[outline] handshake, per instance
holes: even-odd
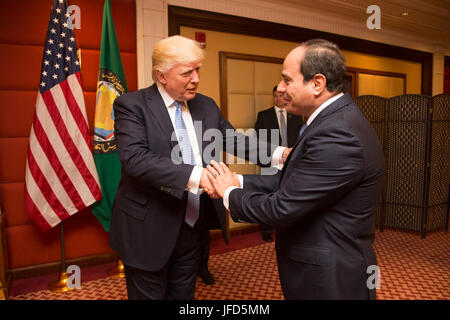
[[[240,188],[240,182],[238,178],[236,173],[231,171],[224,163],[218,163],[213,160],[210,165],[208,165],[206,169],[203,170],[200,181],[200,186],[210,197],[214,199],[223,198],[225,192],[228,187],[234,186]]]
[[[208,164],[206,169],[203,169],[200,181],[200,186],[210,197],[214,199],[223,198],[224,195],[227,188],[234,186],[235,187],[241,188],[240,182],[238,177],[236,173],[231,171],[228,166],[223,163],[218,163],[213,160],[209,166]],[[281,162],[284,164],[292,148],[286,148],[283,152]]]

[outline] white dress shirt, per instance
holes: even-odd
[[[321,112],[329,105],[344,95],[344,93],[340,93],[336,95],[327,100],[316,109],[307,120],[307,127],[314,120],[317,115]],[[227,188],[224,194],[223,201],[223,203],[226,209],[229,210],[229,195],[231,191],[237,188],[238,187],[232,186]],[[243,188],[243,177],[242,175],[238,175],[238,176],[240,183],[240,188]]]

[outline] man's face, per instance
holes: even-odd
[[[304,78],[300,71],[300,64],[306,50],[302,47],[298,47],[290,52],[285,59],[283,64],[282,79],[279,84],[277,91],[281,93],[281,95],[287,102],[286,111],[293,114],[308,116],[311,114],[313,107],[313,87],[312,80],[304,83]]]
[[[287,101],[282,97],[282,93],[275,91],[274,93],[273,91],[274,105],[275,105],[281,109],[284,109],[287,105]]]
[[[159,82],[163,85],[168,94],[173,98],[178,101],[185,101],[193,99],[195,96],[199,82],[199,71],[201,66],[200,62],[196,61],[191,63],[183,64],[178,64],[173,67],[167,72],[163,74],[158,72],[158,78]]]

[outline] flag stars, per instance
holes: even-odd
[[[61,32],[61,37],[63,37],[63,39],[66,35],[66,33],[64,31],[62,34]]]
[[[59,69],[60,65],[59,64],[55,64],[54,67],[57,69]]]
[[[61,9],[59,8],[57,8],[56,11],[57,13],[61,13]]]
[[[63,49],[64,45],[63,43],[59,43],[58,45],[61,49],[62,47]]]
[[[70,56],[66,56],[65,59],[66,61],[70,61],[71,60]]]
[[[47,55],[51,55],[51,50],[48,49],[46,52]]]
[[[65,66],[64,71],[69,72],[69,68],[67,66],[66,68]]]
[[[49,61],[48,60],[44,60],[44,64],[48,66],[49,65]]]
[[[63,25],[66,29],[68,26],[69,25],[65,22],[64,21]]]
[[[59,78],[58,77],[57,73],[56,75],[55,73],[52,77],[55,79]]]
[[[47,76],[47,72],[45,71],[43,71],[42,74],[44,77]]]
[[[72,52],[73,48],[70,46],[67,48],[69,52]]]
[[[45,82],[41,82],[40,85],[40,86],[45,87],[46,85],[46,83]]]
[[[71,14],[67,13],[66,12],[65,17],[69,18],[71,16],[69,15]]]
[[[75,40],[75,38],[73,36],[69,38],[71,42],[74,42]]]
[[[53,44],[54,43],[53,39],[49,39],[48,42],[49,44]]]
[[[64,0],[59,0],[59,3],[62,4],[63,4]]]
[[[50,30],[52,34],[55,34],[56,32],[57,31],[53,28]]]
[[[62,56],[59,52],[57,55],[57,58],[61,59]]]
[[[53,21],[55,24],[59,22],[60,21],[56,18],[54,18]]]
[[[77,60],[76,62],[75,60],[75,64],[78,66],[79,65],[79,61]]]

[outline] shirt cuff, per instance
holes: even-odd
[[[273,154],[272,159],[271,166],[277,168],[278,170],[282,170],[284,164],[283,163],[283,158],[282,160],[283,153],[286,148],[287,147],[282,147],[280,146],[276,148]]]
[[[205,168],[198,166],[194,166],[194,167],[190,176],[187,184],[185,190],[194,194],[197,194],[199,191],[203,193],[203,189],[199,189],[199,187],[202,171]]]
[[[239,180],[240,184],[240,188],[243,188],[243,175],[239,174],[237,174],[237,176]]]
[[[238,189],[237,187],[233,186],[227,188],[224,194],[223,201],[224,206],[228,211],[229,209],[229,195],[232,190],[237,189]]]

